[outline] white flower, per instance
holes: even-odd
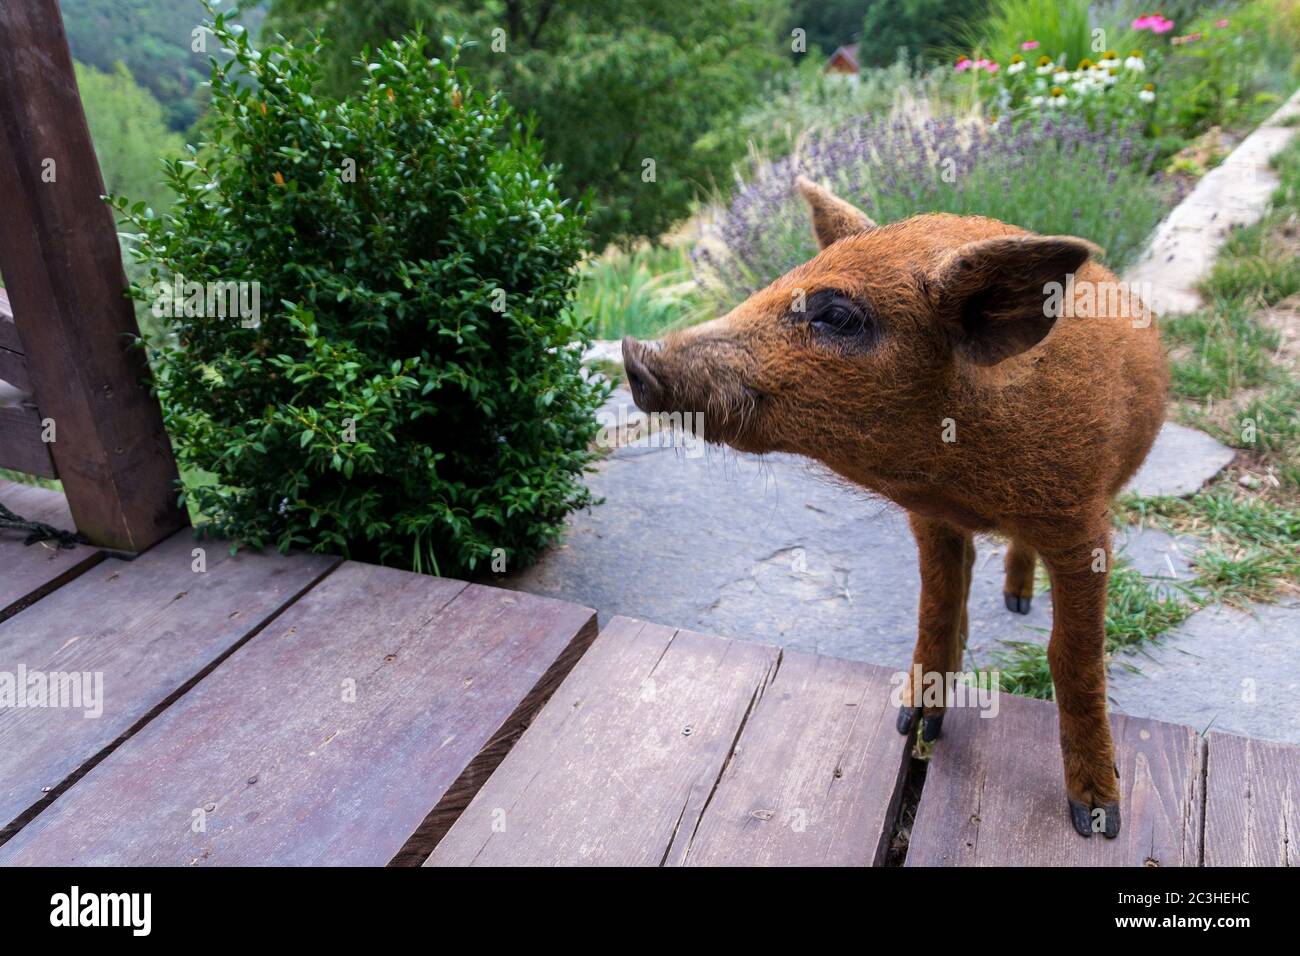
[[[1139,92],[1138,96],[1141,101],[1145,103],[1150,103],[1154,101],[1156,97],[1155,91],[1153,90],[1144,89]]]
[[[1042,95],[1036,95],[1030,98],[1030,104],[1036,107],[1041,107],[1046,100],[1046,97]]]
[[[1145,68],[1145,64],[1143,58],[1139,55],[1134,54],[1126,58],[1123,65],[1127,69],[1134,72],[1144,72]]]
[[[1008,65],[1007,69],[1008,75],[1014,75],[1020,73],[1025,69],[1027,64],[1023,61],[1015,62]]]
[[[1117,70],[1113,69],[1109,69],[1102,77],[1102,81],[1105,86],[1112,86],[1118,81]]]
[[[1120,61],[1115,58],[1103,58],[1098,63],[1098,67],[1107,70],[1120,66]]]
[[[1037,67],[1035,72],[1040,76],[1045,76],[1057,70],[1055,64],[1048,63]]]
[[[1069,71],[1061,70],[1055,73],[1052,78],[1053,82],[1059,85],[1066,83],[1072,78],[1072,74]]]

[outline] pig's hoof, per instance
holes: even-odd
[[[920,708],[916,707],[902,706],[899,711],[898,717],[896,723],[896,727],[899,733],[906,736],[912,733]]]
[[[1022,614],[1026,614],[1030,613],[1032,601],[1032,597],[1023,597],[1008,592],[1004,592],[1005,605],[1008,610],[1014,613]]]
[[[922,721],[921,732],[921,740],[926,743],[932,742],[938,739],[941,734],[944,713],[942,712],[934,717],[924,717]]]
[[[1081,802],[1070,799],[1068,801],[1072,823],[1076,832],[1085,838],[1090,838],[1096,831],[1110,839],[1114,839],[1120,831],[1121,819],[1118,802],[1112,801],[1097,807],[1091,807]]]

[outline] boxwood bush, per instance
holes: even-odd
[[[242,29],[217,14],[210,27],[231,58],[212,59],[211,106],[200,144],[165,170],[177,201],[162,217],[122,198],[112,200],[147,275],[131,292],[163,319],[163,333],[148,342],[165,416],[185,478],[183,493],[208,528],[239,543],[305,548],[444,574],[465,574],[491,560],[520,561],[555,536],[567,512],[593,503],[582,480],[605,387],[583,377],[576,348],[591,336],[569,304],[583,247],[583,212],[562,202],[538,151],[502,101],[477,92],[454,63],[428,57],[423,36],[404,39],[363,58],[366,79],[359,93],[339,102],[320,93],[319,48],[284,43],[256,50]],[[251,284],[239,316],[220,306],[206,283],[257,283],[260,316],[250,316]],[[179,283],[205,283],[202,297]],[[158,283],[184,293],[169,301]]]

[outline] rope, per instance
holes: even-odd
[[[48,540],[56,542],[58,549],[70,549],[79,544],[89,543],[81,534],[59,529],[44,523],[26,520],[17,515],[5,506],[0,503],[0,528],[10,528],[29,532],[23,544],[30,546],[35,543]]]

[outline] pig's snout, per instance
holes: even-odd
[[[665,391],[663,383],[650,369],[647,364],[647,354],[651,351],[652,347],[629,336],[622,339],[622,350],[625,371],[634,401],[639,408],[647,412],[665,411]]]

